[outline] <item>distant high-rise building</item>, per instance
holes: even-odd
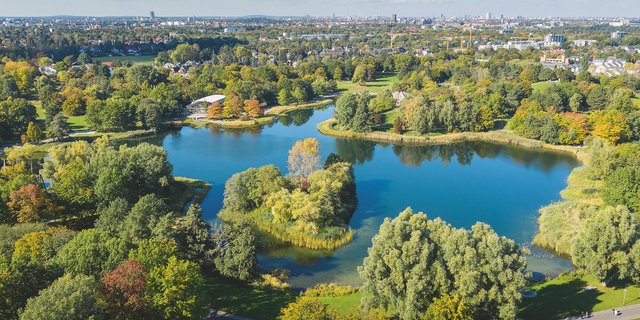
[[[398,22],[397,18],[397,14],[393,14],[392,17],[392,21],[393,23],[397,23]]]
[[[626,32],[616,31],[611,34],[611,39],[623,39],[627,34]]]
[[[491,12],[487,12],[486,15],[486,19],[488,20],[492,18],[492,16]]]
[[[544,45],[548,47],[551,47],[556,46],[561,47],[564,43],[566,38],[562,35],[552,33],[547,35],[546,35],[544,39]]]
[[[150,17],[153,21],[155,18],[155,12],[154,11],[150,11]]]

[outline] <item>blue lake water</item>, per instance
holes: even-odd
[[[566,179],[572,169],[579,165],[573,157],[560,153],[522,148],[508,145],[476,142],[441,146],[398,145],[355,140],[339,139],[322,135],[316,129],[316,124],[332,117],[332,107],[320,110],[296,111],[272,124],[259,129],[241,130],[185,127],[179,130],[153,139],[167,150],[176,175],[206,180],[214,186],[202,204],[205,218],[213,222],[221,207],[224,183],[232,174],[250,168],[274,163],[285,172],[288,151],[297,140],[315,136],[320,142],[324,158],[332,151],[354,163],[359,205],[349,225],[356,231],[353,242],[331,253],[291,247],[287,245],[271,243],[261,248],[260,265],[266,269],[279,267],[291,270],[290,283],[295,287],[306,287],[317,283],[334,282],[357,285],[361,282],[355,270],[365,256],[372,239],[385,217],[394,217],[406,207],[425,212],[431,218],[440,217],[455,226],[468,228],[478,221],[489,223],[498,233],[523,244],[531,241],[537,229],[537,209],[559,199],[559,193],[566,185]],[[529,270],[547,274],[557,274],[571,268],[570,261],[557,257],[550,257],[544,251],[533,250],[543,254],[529,257]]]

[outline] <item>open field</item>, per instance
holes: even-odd
[[[570,273],[539,284],[533,285],[530,289],[535,290],[538,294],[536,298],[523,299],[519,316],[524,319],[558,319],[576,315],[586,311],[602,311],[623,306],[624,289],[627,289],[625,305],[630,305],[640,303],[640,286],[625,286],[621,284],[611,284],[607,287],[602,286],[595,278],[575,275]],[[586,287],[592,287],[590,291]]]
[[[85,115],[81,115],[79,116],[67,116],[67,122],[70,126],[72,130],[77,131],[84,131],[89,130],[88,124],[87,124]],[[36,108],[37,112],[37,116],[39,120],[45,120],[45,114],[44,110],[41,105],[41,102],[36,100],[37,101],[30,101]]]
[[[553,84],[556,82],[550,81],[543,81],[545,82],[541,82],[533,83],[531,86],[534,91],[540,91],[544,90],[548,88]]]
[[[123,62],[130,62],[136,64],[151,64],[154,62],[155,56],[152,55],[148,56],[120,56],[92,57],[92,60],[97,63],[118,61]]]
[[[368,91],[371,93],[377,94],[382,92],[386,89],[391,90],[392,85],[399,81],[397,74],[393,73],[385,73],[381,74],[375,74],[375,80],[367,82],[363,85],[358,84],[351,81],[338,81],[338,90],[340,91],[359,92]]]
[[[219,277],[214,275],[205,274],[205,289],[203,293],[207,298],[210,306],[215,309],[224,311],[232,314],[249,318],[255,320],[267,320],[276,319],[280,313],[280,309],[284,307],[289,303],[295,300],[296,295],[286,290],[263,289],[250,286],[245,283]]]
[[[342,314],[348,314],[353,310],[359,307],[362,296],[361,292],[355,291],[357,292],[347,295],[333,297],[331,296],[317,298],[322,302],[328,304],[329,308],[337,311]]]

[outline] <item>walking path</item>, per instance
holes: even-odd
[[[631,320],[640,319],[640,305],[633,305],[615,309],[618,310],[622,313],[618,316],[614,316],[612,310],[606,310],[593,313],[593,316],[588,320]],[[564,320],[572,320],[581,319],[580,317],[569,317]]]
[[[242,317],[227,313],[223,311],[212,309],[211,308],[209,317],[205,319],[208,320],[250,320],[250,319]]]

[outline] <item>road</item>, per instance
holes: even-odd
[[[616,310],[620,310],[621,314],[617,316],[614,316],[612,310],[606,310],[593,313],[593,316],[588,320],[631,320],[640,319],[640,305],[634,305],[618,308]],[[571,320],[580,319],[580,317],[570,317],[565,320]]]

